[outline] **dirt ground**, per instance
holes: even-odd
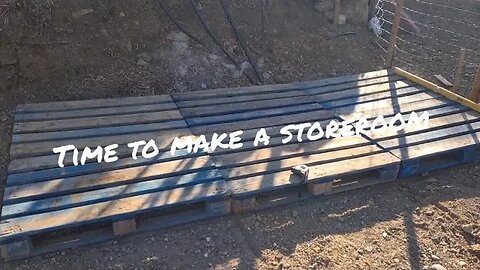
[[[444,269],[480,269],[480,163],[405,180],[397,183],[354,191],[291,206],[186,225],[169,229],[122,238],[117,241],[55,253],[8,263],[0,262],[0,269],[232,269]],[[222,43],[244,69],[240,73],[209,38],[197,19],[188,1],[164,1],[180,24],[200,40],[200,44],[182,34],[161,11],[155,1],[99,0],[0,0],[0,190],[5,183],[14,107],[22,103],[146,95],[248,85],[244,72],[255,78],[254,73],[224,18],[218,1],[201,0],[201,11]],[[266,9],[265,31],[262,30],[262,10],[259,0],[228,1],[232,14],[266,84],[316,79],[375,70],[382,67],[382,53],[375,43],[376,39],[364,26],[348,24],[337,27],[331,25],[327,17],[313,9],[313,0],[274,0]],[[416,61],[412,57],[409,69],[425,75],[440,60]],[[467,89],[472,75],[472,67],[468,67],[461,88]],[[465,1],[464,8],[479,9],[478,1]],[[479,51],[478,43],[464,43]],[[470,62],[478,63],[477,58],[468,58]],[[338,35],[346,32],[355,32],[350,35]]]

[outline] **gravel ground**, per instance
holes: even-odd
[[[444,269],[480,269],[480,192],[479,185],[480,167],[477,163],[399,182],[340,194],[291,206],[197,223],[121,238],[115,241],[8,263],[0,262],[0,269],[236,269]],[[0,49],[0,185],[5,182],[12,125],[12,111],[19,103],[146,95],[199,90],[204,86],[211,88],[248,85],[248,81],[234,70],[229,62],[202,31],[186,1],[166,1],[182,25],[198,35],[204,45],[185,38],[150,1],[68,1],[4,0],[5,4],[0,3],[0,13],[5,18],[0,23]],[[267,84],[315,79],[380,69],[382,53],[374,43],[375,39],[364,27],[347,24],[339,28],[331,26],[326,17],[312,9],[312,1],[274,1],[267,11],[267,43],[263,42],[260,8],[257,1],[249,0],[244,4],[232,3],[232,13],[248,45]],[[202,1],[203,10],[212,27],[239,62],[246,60],[219,13],[219,4],[215,1]],[[421,61],[411,58],[407,69],[430,76],[440,59]],[[478,9],[478,1],[462,1],[462,8]],[[462,87],[467,90],[472,68],[468,67]],[[92,8],[91,13],[75,19],[73,13]],[[439,46],[433,40],[423,39],[424,45]],[[446,68],[439,70],[446,76],[453,73]],[[355,35],[335,36],[344,32],[355,32]],[[253,76],[252,68],[244,70]],[[464,43],[471,47],[480,43]],[[414,1],[406,1],[408,5],[415,5]],[[449,4],[446,0],[437,3]]]

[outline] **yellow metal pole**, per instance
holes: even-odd
[[[394,66],[394,73],[416,83],[425,87],[437,93],[442,95],[451,100],[457,102],[478,112],[480,112],[480,105],[470,100],[450,91],[435,84],[417,76],[404,70]]]

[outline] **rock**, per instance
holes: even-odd
[[[429,172],[423,172],[421,175],[425,177],[429,175]]]
[[[7,117],[2,117],[0,120],[0,122],[6,122],[8,120]]]
[[[438,180],[432,177],[426,180],[426,182],[430,184],[437,183],[438,183]]]
[[[441,260],[439,259],[441,258],[435,255],[431,255],[432,260],[437,261]]]
[[[144,67],[149,66],[149,63],[144,60],[140,58],[139,58],[137,62],[137,65],[144,66]]]
[[[88,14],[93,12],[95,10],[91,9],[83,9],[76,11],[72,13],[72,17],[75,19],[78,19]]]
[[[132,42],[129,40],[128,39],[126,46],[128,51],[131,52],[132,52],[133,48]]]
[[[394,261],[397,265],[400,261],[398,258],[395,258]]]
[[[468,234],[473,234],[474,228],[474,226],[472,225],[463,225],[462,228],[463,231]]]
[[[291,214],[293,218],[297,217],[298,216],[298,212],[296,210],[292,210],[292,213]]]
[[[267,80],[271,78],[271,75],[267,72],[263,72],[263,75],[262,73],[264,80]]]
[[[430,270],[447,270],[446,268],[439,264],[435,264],[431,266],[430,265]]]
[[[98,76],[93,80],[96,82],[101,82],[105,81],[106,78],[104,76],[100,75]]]
[[[461,267],[463,267],[467,265],[467,263],[463,261],[461,261],[457,264]]]
[[[365,247],[365,250],[368,252],[372,252],[374,249],[374,247],[372,246],[369,246]]]
[[[200,87],[205,90],[206,88],[207,90],[207,85],[205,83],[201,83]]]
[[[346,24],[347,20],[346,16],[342,14],[340,15],[339,15],[338,19],[338,23],[339,25],[343,25]]]
[[[126,17],[125,13],[124,12],[120,12],[119,15],[119,17]]]
[[[167,39],[176,42],[188,42],[190,38],[184,33],[182,32],[172,32],[167,35]]]
[[[389,235],[385,232],[383,232],[382,235],[383,238],[385,238]]]
[[[211,240],[211,237],[207,237],[204,239],[208,242],[212,241]]]

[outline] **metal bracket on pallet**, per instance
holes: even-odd
[[[292,173],[301,177],[302,178],[302,182],[304,182],[307,180],[308,180],[309,167],[306,165],[298,165],[291,168]]]

